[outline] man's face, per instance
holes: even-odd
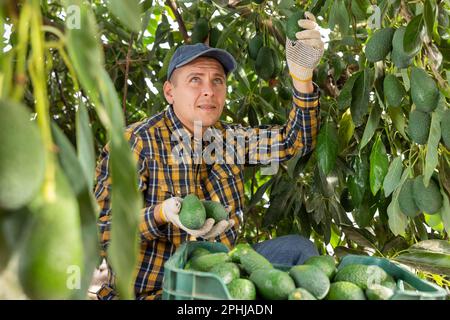
[[[187,129],[194,132],[194,121],[202,121],[203,130],[217,122],[221,115],[225,103],[226,93],[226,76],[222,66],[216,59],[205,57],[200,57],[186,65],[176,69],[172,74],[170,81],[166,81],[164,85],[164,92],[167,102],[172,104],[176,115]]]

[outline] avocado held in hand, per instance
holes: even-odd
[[[179,215],[180,222],[186,227],[190,229],[196,230],[201,228],[204,224],[206,219],[206,212],[204,207],[202,203],[199,199],[195,194],[188,194],[183,200],[181,209]]]
[[[217,222],[228,219],[228,213],[224,206],[219,202],[207,200],[202,201],[202,202],[206,212],[206,218],[212,218]]]

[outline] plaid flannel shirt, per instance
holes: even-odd
[[[197,240],[170,223],[158,226],[155,221],[154,206],[173,196],[183,197],[193,192],[201,199],[220,201],[224,205],[231,206],[230,218],[235,221],[234,228],[215,238],[230,248],[234,245],[243,218],[244,194],[243,165],[251,163],[261,163],[260,150],[267,151],[270,161],[285,161],[298,154],[307,154],[315,147],[319,126],[319,88],[314,83],[314,92],[307,94],[300,93],[294,90],[292,106],[287,123],[282,126],[259,127],[255,128],[232,125],[219,121],[212,127],[225,136],[229,130],[245,138],[244,147],[234,153],[234,163],[229,163],[230,157],[226,157],[226,161],[209,164],[192,160],[188,153],[187,161],[181,163],[174,161],[172,154],[180,145],[179,141],[171,139],[173,134],[191,137],[191,142],[196,143],[175,114],[172,106],[161,112],[143,121],[131,125],[126,128],[125,133],[136,158],[139,178],[139,190],[144,194],[144,201],[139,228],[141,242],[138,263],[135,272],[134,290],[137,299],[153,299],[161,297],[164,271],[164,264],[183,242]],[[96,170],[95,196],[101,209],[98,221],[102,253],[105,258],[110,239],[111,217],[111,178],[108,170],[109,148],[108,143],[100,155]],[[99,299],[113,299],[117,297],[114,287],[114,274],[110,268],[108,284],[104,284],[97,294]],[[224,151],[237,146],[223,139]],[[264,136],[259,135],[264,129],[273,129]],[[277,154],[270,153],[275,145],[277,149]],[[208,146],[203,143],[202,150]],[[243,153],[244,158],[238,158]]]

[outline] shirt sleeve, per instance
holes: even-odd
[[[299,153],[305,155],[312,151],[316,144],[320,123],[319,87],[315,83],[313,93],[301,93],[293,89],[293,97],[292,106],[286,124],[282,126],[270,126],[248,127],[237,126],[233,128],[235,137],[244,137],[245,145],[244,153],[245,159],[245,164],[268,164],[274,161],[282,162],[288,160]],[[239,158],[239,142],[236,151]]]
[[[101,252],[102,256],[106,256],[106,251],[110,241],[111,221],[111,177],[109,167],[109,160],[110,156],[109,147],[109,143],[102,149],[96,169],[96,182],[94,192],[95,197],[100,208],[100,212],[98,221],[98,225],[100,236]],[[141,240],[152,240],[156,238],[166,237],[163,229],[156,224],[154,216],[154,209],[156,205],[144,206],[141,210],[141,217],[139,223],[139,229]],[[143,192],[147,189],[148,173],[145,156],[142,151],[143,147],[142,142],[139,138],[130,131],[126,131],[126,137],[130,144],[137,163],[139,191]]]

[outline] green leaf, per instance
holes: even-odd
[[[438,163],[438,149],[439,143],[441,139],[441,119],[444,111],[446,107],[444,98],[441,96],[440,102],[437,108],[432,114],[431,120],[430,131],[427,144],[427,151],[425,160],[424,175],[423,181],[425,186],[428,187],[429,182],[433,174]]]
[[[99,77],[99,85],[101,97],[107,113],[110,120],[111,126],[107,128],[111,139],[110,162],[112,185],[112,210],[114,217],[114,223],[111,224],[111,239],[108,251],[108,258],[114,271],[117,276],[117,288],[122,299],[134,299],[133,287],[135,267],[137,262],[138,253],[139,237],[138,226],[142,204],[141,194],[138,189],[138,180],[136,163],[128,142],[126,141],[123,133],[124,121],[119,99],[115,90],[114,86],[105,69],[97,70]]]
[[[109,10],[127,27],[131,30],[135,32],[139,32],[141,24],[140,19],[141,21],[141,9],[139,4],[140,0],[129,0],[125,1],[121,0],[108,0],[107,2]]]
[[[377,139],[372,149],[370,157],[370,185],[373,196],[378,192],[382,185],[385,177],[388,171],[389,162],[385,147],[381,139],[381,135],[378,135]]]
[[[104,60],[103,51],[99,39],[97,38],[98,32],[94,15],[90,9],[85,4],[81,5],[81,2],[74,0],[67,2],[71,5],[74,5],[80,8],[80,19],[78,28],[71,25],[72,21],[70,18],[66,18],[67,26],[67,48],[74,68],[81,84],[86,91],[91,96],[97,96],[97,83],[98,69],[103,68]]]
[[[319,132],[316,149],[318,162],[320,168],[321,168],[325,175],[328,175],[334,168],[336,163],[338,143],[337,138],[337,131],[333,122],[326,122]]]
[[[68,139],[57,125],[53,121],[52,126],[52,130],[54,138],[59,150],[58,155],[59,161],[64,172],[76,196],[79,208],[83,244],[84,260],[83,271],[81,275],[81,285],[79,290],[74,290],[72,299],[85,299],[91,280],[91,276],[99,260],[99,246],[97,234],[97,205],[91,191],[93,189],[89,186],[81,165],[78,159],[74,148]]]
[[[350,106],[351,105],[352,97],[352,90],[355,82],[359,77],[362,72],[363,71],[360,71],[353,74],[352,75],[345,83],[337,99],[338,106],[339,110],[344,110]]]
[[[369,97],[370,91],[372,87],[372,82],[373,78],[372,76],[373,72],[369,69],[365,68],[363,73],[360,74],[355,83],[352,90],[351,112],[353,121],[356,127],[361,125],[364,121],[364,116],[368,113],[369,107]]]
[[[448,234],[449,232],[450,234],[450,202],[448,197],[446,193],[443,189],[441,189],[441,193],[443,197],[443,206],[440,213],[441,217],[444,227]]]
[[[444,228],[441,218],[440,214],[429,215],[424,213],[424,217],[427,224],[430,227],[434,230],[440,232],[442,232]]]
[[[378,104],[376,103],[372,108],[372,109],[370,113],[369,118],[364,131],[363,136],[359,145],[359,150],[362,150],[372,138],[378,126],[381,116],[382,111]]]
[[[388,207],[387,211],[389,219],[388,221],[389,227],[392,232],[395,236],[400,235],[404,236],[406,228],[408,224],[408,220],[406,216],[401,211],[399,206],[398,197],[402,186],[408,177],[411,170],[411,168],[407,168],[404,172],[401,178],[400,183],[395,191],[394,191],[391,202]]]
[[[269,186],[270,187],[274,181],[274,180],[273,176],[272,178],[259,187],[251,199],[246,209],[246,212],[250,211],[262,198]]]
[[[423,12],[425,23],[427,33],[430,38],[430,40],[433,36],[433,33],[434,25],[437,21],[436,1],[426,0],[424,6],[424,14]]]
[[[354,126],[349,109],[344,113],[343,113],[342,117],[339,123],[338,136],[339,137],[338,142],[339,146],[338,148],[339,152],[342,152],[348,145],[354,133],[355,126]]]
[[[371,234],[367,230],[355,228],[351,226],[348,226],[342,225],[341,228],[347,238],[356,243],[360,246],[370,248],[376,248],[376,240],[375,236]]]
[[[388,197],[395,189],[399,183],[400,181],[403,170],[403,166],[401,157],[396,157],[391,163],[389,167],[388,172],[384,180],[383,185],[383,186],[385,197]]]
[[[94,175],[96,162],[95,155],[92,132],[90,126],[90,122],[88,113],[85,104],[80,99],[80,102],[76,116],[77,148],[78,158],[90,190],[93,190]]]
[[[432,251],[431,252],[429,244],[424,248],[419,247],[408,249],[408,251],[402,254],[397,256],[394,260],[408,265],[421,270],[433,273],[441,274],[446,275],[450,275],[450,256],[449,251],[442,247],[440,248],[445,249],[440,252]],[[433,241],[432,239],[427,241]]]
[[[388,107],[388,113],[396,130],[407,140],[409,140],[409,139],[406,134],[405,130],[406,126],[406,122],[404,112],[403,114],[402,108],[396,108]]]
[[[422,44],[421,35],[423,28],[423,15],[421,14],[414,17],[408,24],[405,31],[404,40],[403,44],[404,50],[407,54],[415,55],[420,49]]]
[[[347,34],[349,29],[350,24],[350,20],[348,12],[344,0],[339,0],[337,1],[337,6],[336,17],[335,15],[336,22],[339,26],[339,31],[340,29],[341,34]]]
[[[413,245],[408,249],[411,250],[422,250],[430,252],[446,254],[446,255],[450,255],[450,244],[449,242],[445,240],[440,240],[434,239],[432,240],[428,240],[419,242]]]
[[[366,191],[368,187],[369,179],[369,167],[366,159],[359,156],[356,156],[353,161],[352,167],[354,171],[354,174],[349,176],[348,181],[348,188],[351,195],[353,204],[356,208],[359,207],[363,200]]]

